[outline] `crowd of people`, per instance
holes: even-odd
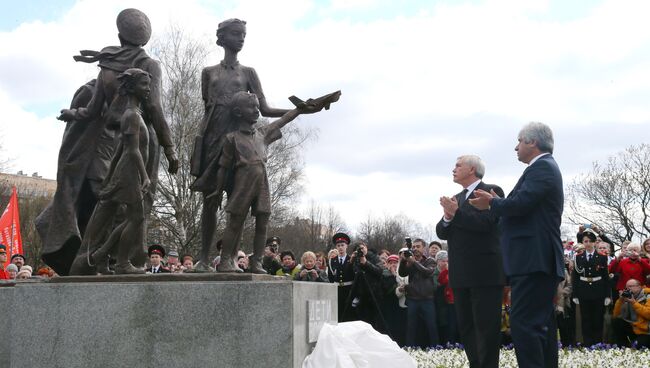
[[[332,239],[332,248],[327,254],[322,251],[306,251],[299,258],[290,250],[280,250],[281,238],[273,236],[267,239],[262,264],[270,275],[281,276],[297,281],[335,283],[338,287],[338,321],[362,320],[369,323],[377,330],[387,334],[401,346],[431,347],[438,345],[461,343],[454,303],[454,291],[449,284],[449,255],[446,242],[408,239],[398,254],[391,254],[388,250],[372,247],[362,240],[352,242],[348,234],[338,233]],[[614,343],[620,346],[650,347],[650,304],[645,305],[650,295],[650,238],[641,244],[625,241],[618,248],[598,227],[579,226],[575,241],[564,240],[565,279],[559,284],[555,301],[558,333],[563,346],[592,345],[600,343]],[[149,261],[145,271],[152,274],[192,272],[196,262],[194,256],[187,254],[180,255],[176,250],[166,251],[162,245],[154,244],[148,248]],[[4,269],[0,269],[0,280],[20,280],[58,276],[50,267],[42,267],[35,274],[22,254],[14,254]],[[509,320],[510,306],[510,288],[504,285],[502,294],[501,333],[501,344],[505,345],[511,342]],[[242,271],[247,272],[249,255],[239,251],[238,266]],[[0,264],[7,263],[6,245],[0,245]],[[216,257],[212,265],[217,267],[220,257]]]
[[[377,249],[360,240],[354,243],[349,251],[351,240],[347,234],[339,233],[333,237],[333,247],[328,253],[307,251],[298,259],[291,250],[280,250],[281,238],[272,236],[267,240],[262,265],[270,275],[286,277],[296,281],[337,283],[338,289],[338,321],[364,320],[380,331],[386,333],[402,346],[432,347],[438,345],[461,343],[454,303],[454,291],[449,285],[449,256],[446,243],[416,239],[393,255],[386,249]],[[613,243],[599,228],[583,226],[579,226],[576,241],[564,240],[565,279],[559,284],[555,302],[558,332],[563,346],[585,345],[590,346],[600,343],[614,343],[620,346],[650,347],[650,304],[645,305],[650,295],[650,238],[641,244],[624,241],[616,251]],[[179,273],[192,272],[195,264],[194,256],[187,254],[181,255],[173,249],[167,253],[162,245],[154,244],[149,247],[147,273]],[[5,268],[0,270],[0,280],[20,280],[58,276],[50,267],[42,267],[35,274],[22,254],[14,254]],[[509,324],[510,303],[510,289],[505,285],[502,297],[501,344],[511,343]],[[245,272],[248,267],[248,256],[240,250],[237,265]],[[0,264],[7,263],[6,245],[0,245]],[[218,266],[218,256],[213,262],[213,266]]]

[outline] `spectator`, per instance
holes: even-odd
[[[5,269],[5,271],[8,277],[6,278],[9,280],[15,280],[18,272],[18,269],[16,265],[12,263],[10,263]]]
[[[379,252],[379,258],[380,262],[379,265],[382,269],[386,269],[387,267],[387,260],[390,255],[390,253],[389,251],[385,249],[381,249]]]
[[[44,278],[49,278],[50,272],[50,271],[49,267],[42,267],[37,270],[37,276]]]
[[[442,244],[437,241],[433,241],[429,243],[428,251],[429,257],[435,260],[436,258],[437,253],[442,250]]]
[[[650,265],[647,261],[640,258],[641,247],[637,243],[632,243],[627,246],[627,258],[617,257],[609,266],[609,273],[616,274],[618,275],[618,280],[616,284],[616,290],[619,291],[624,289],[627,282],[629,279],[642,280],[645,284],[646,278],[650,273]]]
[[[4,265],[7,261],[7,258],[6,247],[4,244],[0,244],[0,280],[7,279],[9,279],[9,275],[5,272]]]
[[[436,269],[433,276],[436,287],[435,295],[434,299],[436,307],[438,332],[441,343],[455,343],[459,342],[456,312],[454,305],[454,296],[449,284],[448,254],[447,251],[441,250],[436,253]]]
[[[380,302],[380,309],[387,324],[386,331],[393,340],[401,347],[405,345],[406,329],[407,315],[405,302],[404,286],[406,280],[398,275],[398,271],[399,255],[390,255],[386,260],[387,267],[383,270],[382,277],[382,284],[383,296]]]
[[[307,251],[302,255],[301,260],[301,269],[299,273],[295,274],[294,280],[299,281],[324,282],[327,282],[327,276],[325,272],[317,267],[316,260],[316,256],[312,251]]]
[[[384,330],[386,327],[379,317],[377,311],[379,307],[378,303],[382,295],[381,288],[381,279],[383,271],[381,267],[379,258],[374,251],[370,250],[365,242],[361,241],[355,245],[354,251],[350,254],[350,260],[356,282],[352,287],[350,303],[345,306],[348,310],[351,306],[352,318],[361,320],[370,324],[377,330]]]
[[[237,264],[240,269],[244,272],[248,272],[249,270],[249,258],[246,254],[246,253],[240,250],[238,252],[237,260]]]
[[[616,337],[616,343],[620,346],[630,346],[628,339],[636,342],[638,347],[643,347],[650,348],[650,333],[648,328],[650,321],[650,306],[647,305],[647,293],[650,289],[643,289],[642,284],[639,280],[633,279],[629,279],[625,286],[630,295],[623,295],[623,290],[621,290],[619,298],[615,305],[613,315],[614,319],[614,329]]]
[[[343,322],[351,320],[345,313],[346,302],[352,290],[352,286],[354,278],[354,274],[351,261],[347,254],[347,248],[350,242],[349,236],[344,233],[340,232],[333,235],[332,242],[336,248],[329,252],[328,277],[330,282],[338,284],[338,321]]]
[[[316,267],[320,270],[324,271],[327,276],[327,260],[330,258],[327,258],[323,252],[320,251],[315,253],[316,257]]]
[[[580,226],[576,237],[578,242],[579,243],[583,243],[584,232],[587,231],[594,233],[597,237],[597,242],[604,241],[610,245],[610,254],[614,254],[614,250],[613,243],[600,228],[594,225],[589,225],[590,227],[585,226],[588,224],[584,224]]]
[[[428,333],[428,342],[427,347],[435,347],[438,343],[438,336],[436,322],[436,314],[434,300],[434,291],[435,287],[433,279],[433,275],[435,266],[435,261],[424,254],[425,250],[425,242],[421,239],[416,239],[412,244],[412,255],[405,252],[401,254],[399,269],[399,276],[409,276],[409,283],[405,286],[407,303],[407,330],[406,345],[412,347],[416,347],[416,338],[418,329],[424,327]]]
[[[408,276],[403,276],[405,277],[400,276],[398,271],[396,278],[398,285],[395,293],[398,298],[399,306],[403,308],[407,308],[406,303],[406,286],[408,283]],[[399,262],[400,258],[404,252],[408,250],[408,248],[403,248],[399,250],[398,261],[396,268],[397,272],[399,269]]]
[[[25,257],[21,254],[17,254],[19,253],[12,255],[11,259],[11,263],[15,264],[18,268],[20,271],[21,267],[25,264]]]
[[[556,308],[556,317],[560,338],[561,344],[566,347],[575,345],[575,309],[572,304],[571,298],[572,294],[572,285],[571,276],[573,269],[573,262],[565,257],[565,278],[558,285]]]
[[[611,263],[616,257],[612,255],[611,254],[610,250],[611,246],[610,244],[604,241],[600,241],[599,243],[598,241],[596,248],[599,253],[607,256],[608,262],[608,267]]]
[[[602,342],[605,308],[611,303],[609,280],[609,274],[607,264],[607,257],[596,252],[595,249],[596,233],[589,231],[585,231],[582,241],[585,247],[585,252],[576,256],[572,278],[573,297],[572,299],[575,304],[580,305],[580,309],[582,325],[582,333],[584,345],[589,347],[597,343]]]
[[[278,251],[281,240],[278,236],[274,236],[267,239],[262,260],[262,266],[269,274],[274,275],[283,267],[278,259]]]
[[[573,241],[565,240],[563,242],[564,253],[565,259],[569,259],[573,260],[575,255],[574,249],[574,245],[575,243]]]
[[[149,261],[150,267],[145,270],[148,273],[170,273],[171,271],[162,265],[162,260],[165,256],[165,250],[163,246],[158,244],[154,244],[148,247],[148,251]]]
[[[167,256],[167,268],[173,273],[179,272],[180,271],[180,267],[179,254],[176,250],[170,250]]]
[[[646,239],[645,239],[641,246],[641,257],[647,260],[650,260],[650,238]]]
[[[23,265],[18,272],[16,276],[16,279],[28,279],[32,277],[32,274],[33,270],[31,266],[27,265]]]
[[[626,258],[627,256],[627,249],[628,245],[632,242],[630,240],[626,240],[621,243],[621,246],[618,252],[613,254],[615,254],[615,256],[622,258]]]
[[[181,267],[184,273],[185,272],[190,272],[193,270],[194,262],[194,257],[188,254],[184,254],[181,258]]]
[[[280,276],[284,276],[294,278],[296,274],[300,273],[300,266],[295,261],[295,255],[290,251],[284,251],[280,253],[280,258],[282,263],[280,269],[276,271],[276,275]]]

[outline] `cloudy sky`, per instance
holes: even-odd
[[[0,138],[4,149],[0,154],[13,160],[12,171],[37,172],[47,178],[54,178],[63,124],[54,119],[61,108],[67,106],[74,90],[97,73],[97,66],[75,63],[71,58],[80,50],[118,44],[115,17],[123,7],[137,7],[149,15],[156,36],[175,23],[212,50],[208,64],[217,63],[223,55],[214,35],[218,21],[234,17],[248,21],[247,42],[239,61],[258,70],[268,100],[275,107],[290,107],[287,95],[314,96],[341,89],[343,98],[328,111],[299,119],[298,123],[319,128],[319,140],[305,152],[307,180],[304,200],[336,207],[352,230],[369,215],[379,216],[403,213],[426,226],[435,223],[442,214],[437,198],[460,191],[450,178],[456,156],[469,153],[479,154],[487,163],[486,181],[510,190],[523,170],[513,150],[519,128],[528,121],[543,121],[554,129],[557,158],[567,183],[579,173],[587,171],[594,160],[602,160],[632,144],[647,142],[650,113],[650,33],[647,27],[648,1],[516,0],[480,1],[307,0],[283,1],[187,0],[182,1],[27,0],[5,2],[0,20]]]

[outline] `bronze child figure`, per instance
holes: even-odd
[[[108,253],[116,256],[115,274],[133,274],[144,273],[143,269],[134,267],[129,260],[132,248],[139,245],[137,241],[144,229],[144,196],[150,188],[151,182],[146,170],[149,148],[149,133],[142,116],[141,106],[149,98],[151,78],[148,72],[136,68],[130,68],[117,77],[121,83],[118,91],[120,98],[126,98],[126,106],[120,120],[121,135],[119,144],[111,162],[108,174],[99,196],[100,200],[90,220],[89,229],[95,229],[93,222],[104,223],[105,219],[117,211],[120,206],[126,207],[123,221],[115,226],[105,242],[92,255],[99,273],[111,273],[108,267]]]
[[[220,206],[223,191],[226,191],[228,200],[224,209],[227,214],[227,223],[223,238],[223,245],[220,263],[216,269],[221,272],[242,272],[236,265],[234,255],[237,251],[237,245],[241,236],[243,225],[249,210],[255,218],[255,231],[250,268],[250,272],[264,274],[268,272],[261,265],[271,210],[270,192],[266,169],[267,147],[282,136],[280,129],[301,114],[319,111],[325,106],[322,102],[319,106],[302,106],[287,112],[280,118],[262,127],[254,127],[260,115],[260,104],[257,95],[244,91],[234,93],[229,107],[231,118],[237,123],[238,129],[226,135],[223,146],[216,175],[216,190],[207,197],[216,197],[215,205]]]

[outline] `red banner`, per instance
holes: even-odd
[[[7,263],[3,265],[4,269],[9,263],[12,255],[17,254],[23,254],[22,237],[21,239],[18,202],[16,187],[14,185],[10,199],[10,200],[6,208],[0,217],[0,243],[6,245],[7,249]]]

